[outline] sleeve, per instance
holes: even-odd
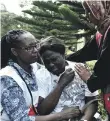
[[[67,56],[66,59],[70,61],[81,62],[89,61],[92,60],[96,60],[97,58],[98,47],[96,41],[95,36],[89,41],[88,41],[82,49],[72,54]]]
[[[98,90],[92,93],[88,88],[87,84],[85,84],[85,95],[86,97],[90,97],[97,96],[99,94],[98,91]]]
[[[39,96],[41,96],[43,98],[47,97],[47,96],[49,93],[49,84],[51,77],[50,79],[50,75],[46,69],[42,68],[43,69],[39,69],[36,73],[36,77],[38,86],[38,90]]]
[[[47,97],[48,93],[48,85],[46,83],[46,85],[42,82],[44,81],[39,78],[39,81],[37,78],[38,82],[38,88],[39,96],[41,96],[43,98]]]
[[[90,90],[93,91],[97,90],[98,89],[103,89],[106,85],[110,84],[110,56],[109,58],[110,52],[110,40],[109,42],[110,38],[110,28],[109,31],[106,37],[106,39],[103,44],[102,47],[101,53],[99,59],[96,63],[94,69],[94,74],[92,74],[92,75],[88,81],[87,83]]]
[[[28,115],[28,107],[26,106],[26,102],[23,95],[23,91],[21,89],[17,84],[11,77],[5,76],[6,77],[1,77],[1,104],[3,108],[9,117],[11,121],[35,121],[35,119],[31,120],[29,116]]]

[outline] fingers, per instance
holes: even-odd
[[[79,74],[80,74],[85,71],[88,71],[86,67],[80,64],[75,64],[75,71]]]
[[[82,70],[83,70],[82,67],[78,66],[80,65],[75,65],[75,71],[79,74],[81,74]]]
[[[75,64],[75,69],[76,67],[79,71],[86,70],[86,69],[83,65],[79,64]]]
[[[71,75],[72,73],[74,76],[74,70],[72,68],[68,68],[63,74],[67,74]]]
[[[66,119],[67,119],[79,116],[80,115],[80,111],[79,108],[73,107],[72,107],[65,109],[63,112],[63,113],[66,117]]]
[[[80,112],[80,110],[78,109],[74,109],[72,113],[71,111],[72,117],[72,118],[78,116],[79,116]]]

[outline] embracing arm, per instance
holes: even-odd
[[[84,111],[84,115],[80,118],[83,119],[84,121],[84,119],[88,121],[92,121],[92,119],[97,110],[98,104],[96,100],[95,102],[91,103]],[[90,101],[96,97],[86,97],[86,103]]]
[[[84,69],[84,67],[80,65],[79,67],[77,66],[76,65],[76,70],[79,75],[82,79],[83,81],[84,79],[85,83],[86,81],[90,91],[93,92],[97,90],[98,89],[102,89],[108,85],[109,83],[110,85],[110,56],[109,58],[110,52],[110,28],[106,36],[106,38],[103,43],[101,50],[99,59],[98,60],[95,65],[94,69],[94,73],[90,76],[85,76],[87,75],[88,72]],[[85,72],[86,72],[87,72],[86,74]]]
[[[17,84],[12,78],[8,77],[7,78],[6,76],[1,78],[1,103],[4,110],[7,114],[8,115],[10,120],[13,121],[25,121],[23,120],[28,121],[57,121],[67,119],[69,119],[73,117],[78,116],[80,112],[79,109],[70,108],[59,113],[52,114],[44,116],[35,116],[37,117],[29,116],[28,113],[28,108],[26,104],[25,98],[24,97],[23,92],[19,86]]]
[[[85,46],[81,49],[74,53],[70,55],[68,55],[66,59],[70,61],[81,62],[89,61],[92,60],[96,60],[97,58],[98,47],[96,42],[95,35],[94,38],[93,38],[85,44]]]
[[[110,52],[110,28],[109,31],[107,35],[106,40],[104,42],[101,52],[100,56],[98,60],[95,65],[94,69],[94,73],[87,81],[88,86],[91,91],[95,91],[95,90],[104,88],[106,85],[110,84],[110,56],[109,58]]]
[[[53,114],[42,116],[36,116],[36,117],[35,121],[60,121],[61,119],[61,118],[60,114],[56,113],[57,114]]]
[[[78,108],[76,109],[75,110],[72,106],[72,109],[71,107],[69,108],[64,110],[60,112],[47,115],[43,116],[37,116],[35,121],[59,121],[71,119],[71,118],[76,117],[80,114],[80,112]]]
[[[2,90],[1,95],[1,104],[4,110],[9,117],[10,120],[13,121],[24,121],[24,120],[28,121],[32,121],[28,115],[28,111],[27,113],[28,107],[26,106],[26,102],[23,95],[23,92],[16,82],[10,77],[6,76],[2,77],[1,78],[1,92]]]

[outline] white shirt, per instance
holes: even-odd
[[[85,96],[89,96],[89,97],[98,95],[98,91],[96,91],[93,93],[90,92],[88,88],[86,83],[82,80],[81,79],[77,73],[75,71],[75,75],[74,80],[65,87],[63,92],[62,93],[58,103],[54,111],[56,112],[60,112],[64,107],[80,106],[79,107],[81,110],[82,108],[85,104]],[[44,98],[55,88],[59,80],[59,77],[55,75],[54,75],[47,70],[48,69],[42,68],[40,69],[36,72],[36,74],[38,82],[38,86],[39,96],[43,97]],[[72,68],[74,71],[75,62],[66,61],[68,62],[68,66],[66,66],[66,70],[68,68]]]

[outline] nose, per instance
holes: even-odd
[[[49,66],[52,68],[55,66],[54,63],[50,62]]]

